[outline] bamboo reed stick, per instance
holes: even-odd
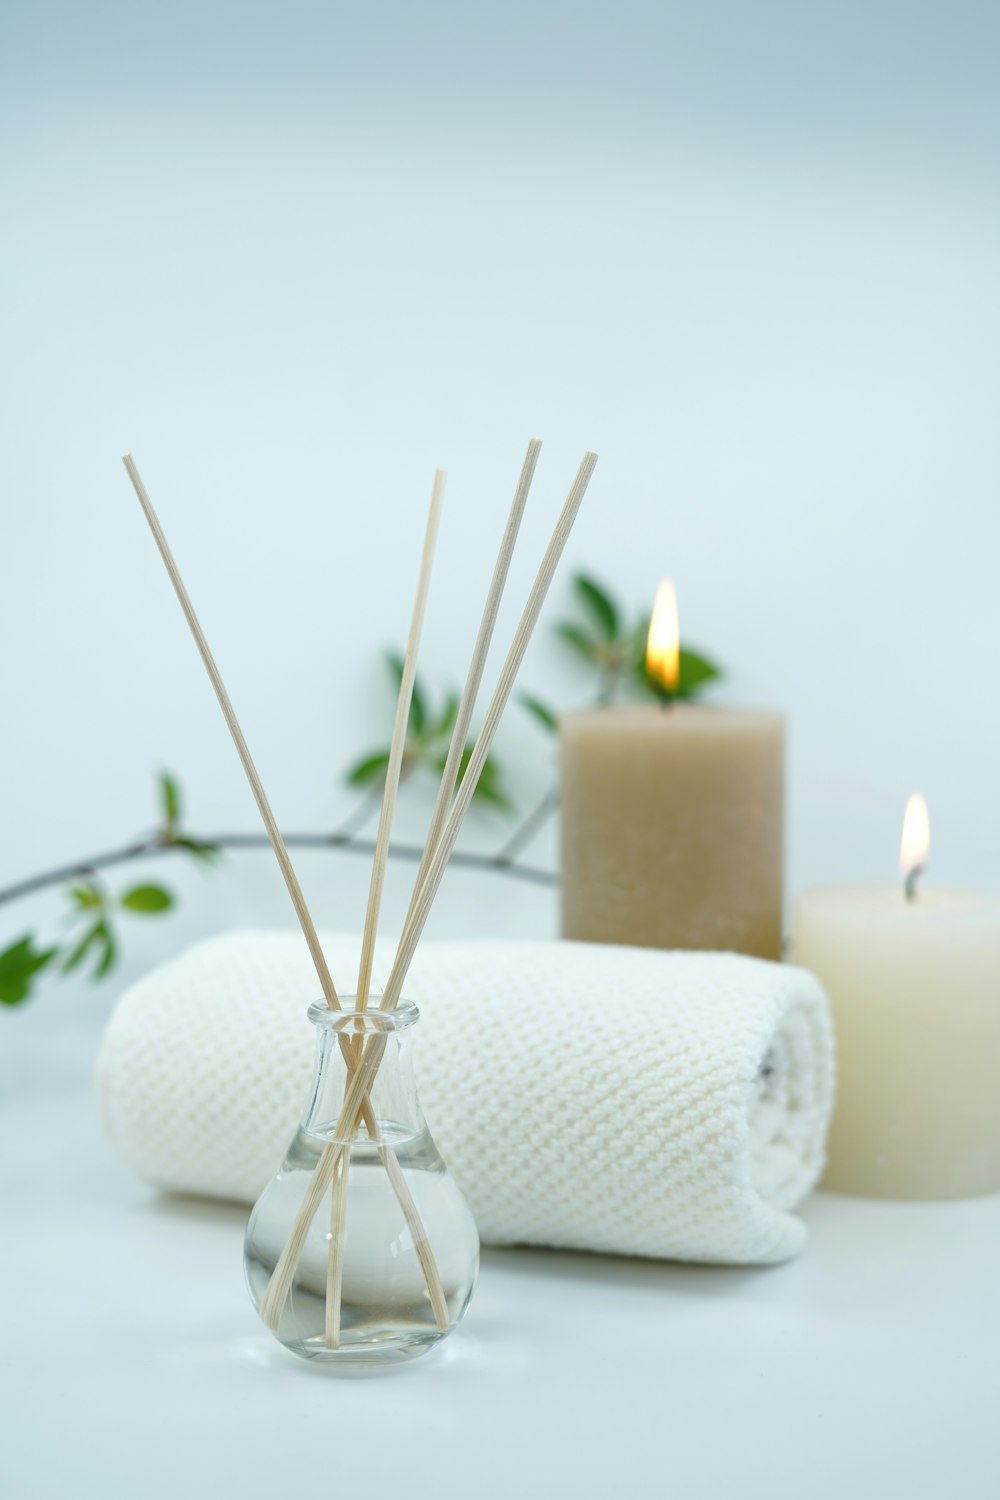
[[[331,1196],[331,1208],[325,1307],[325,1343],[327,1348],[338,1348],[340,1344],[341,1322],[343,1259],[345,1239],[347,1195],[346,1182],[351,1156],[346,1152],[341,1155],[334,1173]]]
[[[252,791],[297,916],[327,1004],[332,1008],[340,1009],[339,998],[309,910],[279,829],[227,691],[156,512],[131,454],[125,454],[122,460],[139,501],[204,664]]]
[[[414,883],[412,903],[420,889],[432,853],[448,813],[510,565],[541,446],[540,440],[530,439],[498,553],[464,688],[462,693],[424,849]],[[332,1255],[328,1263],[326,1342],[335,1348],[340,1329],[341,1274]],[[334,1173],[331,1200],[331,1246],[342,1242],[344,1215],[341,1199],[346,1198],[346,1180],[350,1154],[343,1154],[341,1168]],[[412,692],[411,682],[405,715],[401,713],[404,686],[401,682],[386,788],[392,778],[393,753],[401,723],[403,743]],[[370,981],[371,955],[363,951],[358,990],[367,999],[367,986]],[[355,1067],[360,1058],[360,1048],[353,1048]],[[385,844],[387,853],[389,830],[388,823],[385,829]],[[376,873],[373,867],[372,889]],[[407,658],[412,654],[408,643]],[[376,868],[379,856],[376,849]]]
[[[597,462],[597,455],[588,452],[582,461],[539,569],[464,776],[442,831],[432,851],[422,885],[415,889],[410,918],[406,924],[381,1002],[382,1010],[393,1009],[400,999],[404,980],[484,765],[540,612]]]
[[[540,440],[530,439],[503,535],[459,705],[422,856],[416,873],[407,921],[412,916],[413,903],[423,883],[431,856],[440,836],[450,808],[492,637],[516,542],[541,448]]]
[[[207,672],[245,772],[304,935],[328,1007],[341,1009],[337,991],[299,882],[220,673],[158,517],[131,453],[124,455],[123,462],[153,536]],[[379,1150],[418,1252],[438,1326],[447,1328],[447,1306],[442,1284],[418,1210],[391,1148],[383,1147]],[[361,1107],[367,1128],[376,1139],[379,1129],[365,1089]],[[354,1067],[354,1058],[348,1047],[345,1058],[349,1068]],[[348,1041],[342,1037],[342,1052]]]
[[[597,462],[597,455],[588,452],[582,461],[541,564],[458,793],[430,859],[426,876],[415,901],[413,920],[406,923],[381,1006],[385,1011],[396,1007],[409,965],[483,766],[546,595]],[[276,1264],[261,1305],[262,1316],[266,1300],[271,1326],[277,1326],[311,1222],[332,1180],[339,1159],[346,1147],[340,1138],[357,1127],[361,1104],[384,1056],[387,1036],[378,1034],[370,1040],[346,1090],[342,1110],[333,1133],[338,1142],[324,1148],[290,1234]]]
[[[445,483],[445,471],[436,469],[398,695],[388,763],[384,782],[364,926],[355,1008],[363,1013],[367,1007],[390,836],[402,768],[420,642]],[[332,1183],[325,1311],[325,1342],[329,1348],[340,1347],[343,1258],[351,1152],[343,1153]],[[361,1047],[351,1039],[348,1044],[355,1068],[361,1056]]]
[[[389,841],[401,774],[418,654],[446,476],[444,470],[438,469],[435,475],[412,614],[399,689],[378,825],[363,935],[355,1008],[364,1012],[368,1001],[377,927],[381,906]]]

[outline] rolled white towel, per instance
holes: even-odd
[[[414,1033],[417,1084],[431,1131],[471,1204],[484,1243],[544,1245],[717,1263],[773,1262],[799,1252],[806,1230],[792,1212],[819,1178],[833,1095],[833,1039],[827,1002],[815,978],[799,969],[729,954],[679,953],[573,943],[426,942],[419,951],[405,989],[423,1017]],[[303,1109],[313,1066],[314,1034],[304,1012],[319,987],[298,934],[237,932],[202,943],[142,980],[122,997],[107,1029],[97,1068],[103,1116],[113,1148],[144,1179],[163,1189],[253,1202],[274,1172]],[[357,971],[358,938],[329,936],[323,944],[336,977]],[[376,973],[387,974],[393,953],[385,948],[376,954]]]

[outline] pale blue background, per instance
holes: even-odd
[[[1000,6],[963,0],[508,4],[107,4],[6,0],[0,6],[0,703],[0,882],[128,837],[150,818],[150,773],[163,762],[181,773],[198,826],[255,828],[257,815],[118,457],[134,448],[166,523],[283,823],[321,828],[352,805],[337,777],[347,758],[383,735],[389,705],[375,653],[404,634],[433,466],[452,474],[423,662],[434,682],[458,681],[527,437],[547,439],[505,622],[507,635],[582,449],[602,459],[568,557],[647,606],[663,572],[677,576],[686,633],[730,664],[722,701],[779,705],[790,715],[789,889],[823,880],[893,880],[903,800],[918,785],[931,802],[933,881],[1000,884],[997,792],[1000,493]],[[239,1215],[154,1201],[100,1145],[89,1079],[102,1016],[122,984],[193,937],[232,922],[290,920],[273,862],[260,854],[215,875],[157,867],[185,896],[176,920],[132,925],[124,971],[99,992],[75,976],[0,1019],[0,1092],[10,1160],[3,1191],[5,1278],[17,1303],[6,1363],[5,1495],[97,1495],[339,1493],[363,1462],[373,1491],[410,1497],[528,1492],[651,1495],[994,1495],[995,1204],[860,1205],[823,1196],[808,1206],[812,1249],[784,1271],[727,1271],[493,1254],[463,1333],[406,1385],[317,1383],[265,1351],[238,1280]],[[546,892],[452,871],[431,920],[433,933],[552,933],[556,904]],[[359,860],[311,858],[301,872],[322,925],[359,926],[367,871]],[[549,749],[522,714],[510,716],[498,744],[527,806],[553,775]],[[571,704],[585,687],[544,632],[525,663],[524,685]],[[0,910],[0,947],[31,924],[60,932],[56,896]],[[386,918],[398,918],[412,870],[391,868]],[[463,836],[487,847],[505,831],[484,815]],[[418,795],[402,808],[402,828],[416,833],[428,804]],[[369,1441],[390,1401],[395,1442]]]
[[[256,826],[250,799],[118,460],[132,447],[160,508],[283,822],[322,827],[351,806],[336,777],[347,758],[381,736],[387,708],[375,650],[404,636],[426,495],[435,463],[452,475],[423,663],[432,680],[459,681],[500,526],[528,435],[547,439],[507,628],[582,449],[594,446],[602,461],[567,561],[599,571],[639,608],[667,571],[677,577],[686,634],[730,664],[723,701],[775,704],[790,713],[789,883],[894,878],[900,815],[912,787],[927,792],[934,831],[933,879],[997,884],[998,397],[1000,393],[1000,106],[996,90],[1000,12],[990,4],[412,5],[7,5],[0,16],[4,228],[0,363],[4,734],[0,882],[126,836],[148,820],[150,771],[163,762],[181,773],[199,826]],[[177,875],[188,896],[182,922],[136,939],[137,964],[166,955],[186,935],[240,918],[287,920],[277,878],[261,858],[230,880]],[[552,901],[486,881],[453,881],[434,930],[552,931]],[[307,884],[326,923],[360,922],[364,867],[338,860],[306,862]],[[551,775],[545,743],[517,716],[499,742],[526,806]],[[570,704],[584,687],[544,635],[527,661],[523,684]],[[1,940],[59,909],[41,902],[2,914]],[[504,831],[486,817],[468,835],[485,846]],[[424,802],[403,808],[403,829],[418,828]],[[390,917],[404,896],[397,872],[389,885]]]

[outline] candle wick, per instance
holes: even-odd
[[[924,874],[925,866],[918,864],[907,873],[904,884],[904,893],[906,901],[911,903],[915,901],[917,896],[918,880]]]

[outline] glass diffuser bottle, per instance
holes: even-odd
[[[316,1071],[306,1112],[281,1166],[256,1203],[245,1235],[244,1264],[251,1297],[265,1322],[284,1346],[302,1357],[340,1363],[400,1361],[428,1351],[458,1324],[466,1309],[478,1274],[479,1238],[470,1210],[436,1147],[421,1110],[413,1078],[410,1032],[420,1012],[404,1000],[393,1011],[357,1010],[347,996],[340,1011],[317,1002],[307,1012],[317,1031]],[[357,1063],[370,1048],[380,1059],[353,1130],[345,1121],[345,1101]]]

